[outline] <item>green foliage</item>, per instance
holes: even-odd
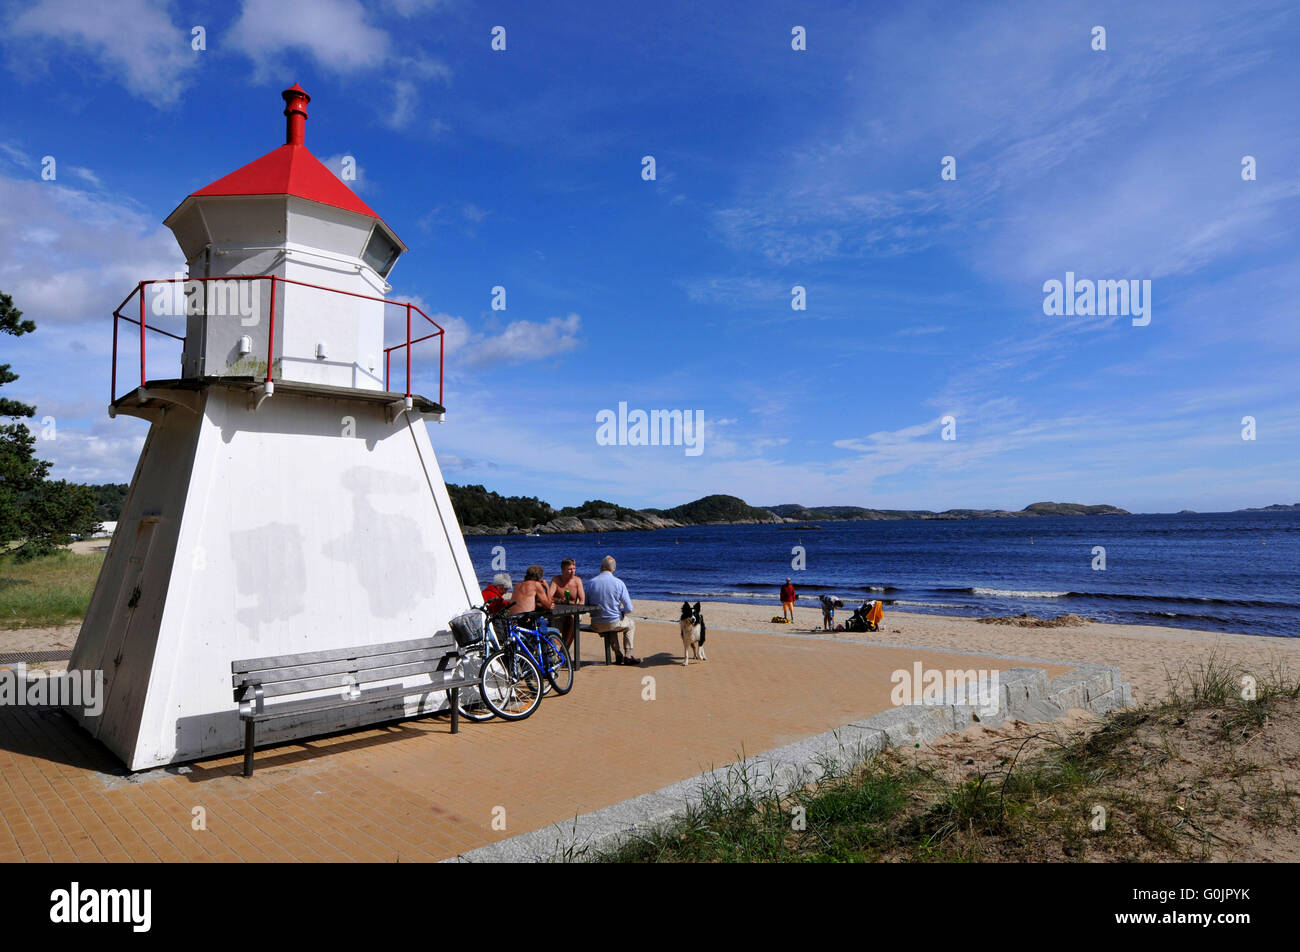
[[[554,518],[554,510],[546,503],[534,497],[506,497],[476,484],[460,486],[448,482],[447,487],[453,506],[462,526],[491,525],[511,525],[523,528],[529,528]]]
[[[664,518],[691,524],[703,524],[752,520],[768,522],[772,520],[772,513],[768,510],[752,507],[736,496],[714,494],[662,512]]]
[[[911,519],[936,519],[945,520],[1002,517],[1051,516],[1061,515],[1084,516],[1129,514],[1124,510],[1108,505],[1085,505],[1070,503],[1041,502],[1032,504],[1021,511],[970,509],[960,508],[936,512],[929,510],[886,510],[847,506],[806,507],[798,504],[784,504],[768,507],[774,513],[784,518],[805,521],[828,520],[865,521]]]
[[[102,521],[119,521],[130,487],[126,484],[100,484],[86,486],[95,495],[96,501],[95,518]]]
[[[18,543],[12,554],[21,561],[51,552],[56,546],[70,542],[74,534],[90,534],[97,525],[94,494],[85,487],[47,479],[50,464],[35,457],[35,437],[21,420],[34,416],[35,407],[0,397],[0,418],[6,421],[0,425],[0,550]],[[9,295],[0,293],[0,332],[19,337],[36,329],[33,321],[22,319],[22,312],[15,308]],[[18,380],[8,364],[0,365],[0,385]]]
[[[642,514],[635,510],[602,500],[589,500],[578,506],[562,508],[556,515],[564,517],[586,518],[616,520],[640,517]]]
[[[1086,505],[1070,503],[1038,502],[1027,506],[1022,512],[1040,515],[1088,515],[1129,514],[1125,511],[1109,505]]]

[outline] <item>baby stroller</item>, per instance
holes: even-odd
[[[845,627],[845,631],[856,632],[878,632],[883,615],[883,605],[879,600],[873,601],[864,601],[862,605],[854,611]]]

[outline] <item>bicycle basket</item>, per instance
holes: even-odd
[[[456,642],[461,647],[467,647],[482,642],[484,638],[484,616],[482,612],[477,610],[471,610],[454,617],[449,624]]]

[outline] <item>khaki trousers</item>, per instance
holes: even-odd
[[[614,634],[614,649],[618,650],[617,632],[622,632],[622,654],[634,656],[633,651],[635,632],[635,621],[630,617],[626,617],[619,621],[615,622],[592,621],[592,628],[597,632]]]

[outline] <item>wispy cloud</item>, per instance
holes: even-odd
[[[104,320],[113,306],[142,278],[167,276],[185,266],[171,233],[136,208],[61,183],[0,177],[0,287],[11,293],[24,311],[37,320],[69,321]]]
[[[17,60],[29,65],[33,59],[49,61],[56,58],[60,69],[94,64],[103,76],[118,78],[130,92],[160,107],[176,104],[198,67],[198,59],[190,44],[190,27],[174,24],[168,3],[151,0],[119,0],[110,4],[83,3],[78,0],[41,0],[22,8],[9,19],[6,31],[10,45],[23,44],[23,55]],[[76,53],[85,52],[85,60]]]
[[[392,93],[388,108],[379,116],[383,124],[392,129],[412,128],[421,113],[422,85],[433,80],[445,82],[451,77],[451,69],[441,60],[411,47],[407,37],[397,38],[374,22],[375,18],[358,0],[244,0],[241,12],[226,37],[232,47],[252,59],[261,75],[267,75],[287,56],[297,52],[308,56],[321,70],[341,76],[381,72]],[[437,5],[407,3],[397,12],[408,17],[421,7],[431,10]],[[430,119],[426,132],[434,132],[436,120]]]
[[[240,14],[226,35],[226,42],[264,68],[290,49],[305,52],[323,69],[337,73],[346,73],[381,67],[390,55],[391,39],[385,31],[373,25],[364,7],[356,0],[244,0]]]

